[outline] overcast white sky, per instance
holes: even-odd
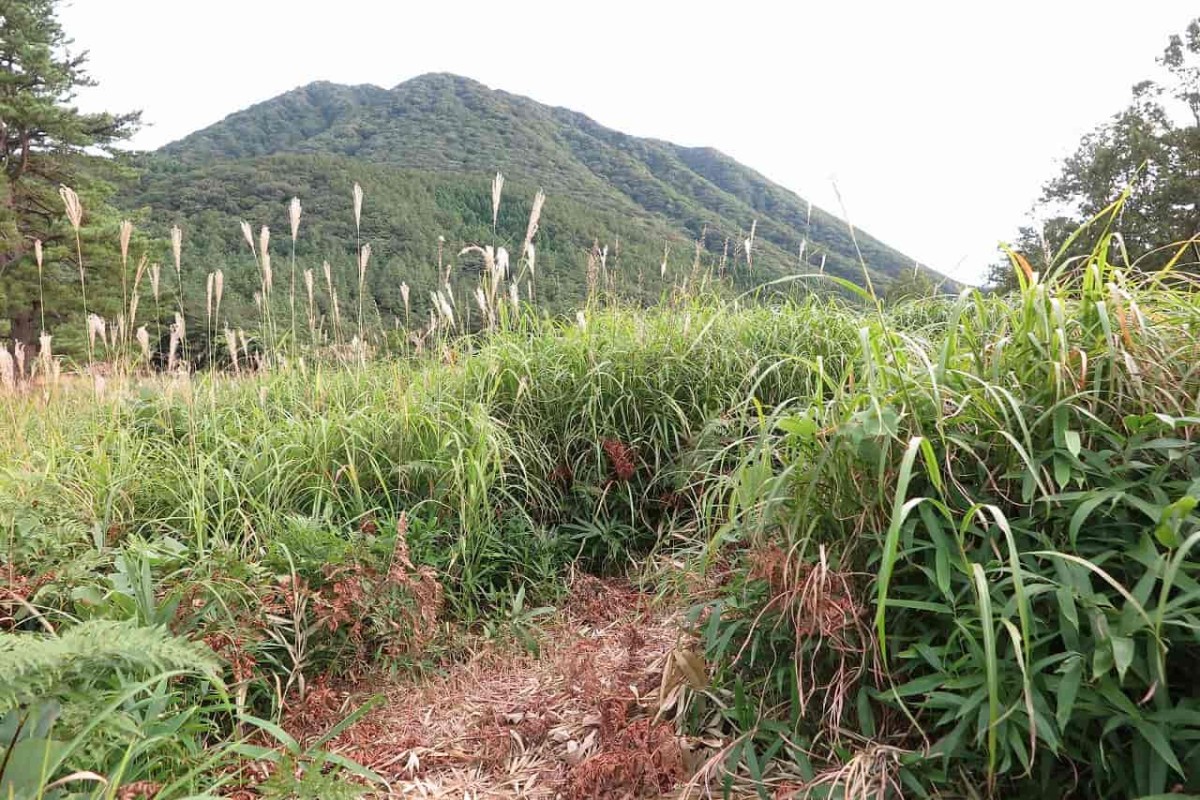
[[[1200,11],[1193,0],[1008,0],[992,3],[874,0],[683,2],[607,0],[589,4],[561,0],[529,3],[383,0],[72,0],[60,14],[69,35],[91,53],[91,71],[101,85],[80,95],[83,107],[120,111],[141,108],[149,125],[134,141],[139,147],[155,148],[249,105],[314,80],[391,86],[421,73],[446,70],[553,105],[569,106],[626,133],[718,148],[832,212],[841,213],[832,186],[836,180],[853,222],[904,252],[961,280],[978,281],[1001,240],[1012,236],[1044,183],[1085,132],[1125,105],[1133,82],[1152,74],[1167,37]]]

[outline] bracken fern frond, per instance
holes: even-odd
[[[158,672],[187,671],[218,680],[217,660],[206,646],[175,636],[162,627],[138,627],[125,622],[97,620],[84,622],[55,637],[30,633],[0,633],[0,713],[68,686],[93,685],[118,672],[127,678],[130,673],[148,675]]]

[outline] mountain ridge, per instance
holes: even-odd
[[[430,187],[427,211],[432,215],[439,196],[454,195],[455,208],[444,238],[456,244],[482,240],[481,221],[490,222],[490,208],[463,197],[456,186],[502,172],[513,187],[544,188],[549,198],[542,230],[553,231],[556,202],[581,218],[569,221],[570,236],[551,237],[549,255],[558,255],[558,266],[581,275],[592,240],[622,249],[640,271],[657,269],[665,247],[679,255],[697,240],[705,260],[727,265],[741,289],[818,269],[861,284],[860,250],[873,279],[883,284],[913,269],[917,262],[859,229],[852,238],[848,224],[711,146],[690,146],[625,134],[570,108],[548,105],[450,73],[433,72],[414,77],[388,89],[371,84],[348,85],[317,80],[235,112],[146,156],[147,173],[130,195],[130,201],[177,217],[194,218],[206,209],[177,200],[167,188],[209,190],[214,181],[225,186],[227,196],[218,203],[229,217],[248,218],[252,210],[279,218],[259,197],[239,201],[235,184],[252,185],[251,176],[277,192],[280,209],[294,192],[308,205],[299,184],[277,170],[285,164],[310,178],[304,188],[336,185],[336,175],[317,176],[319,169],[345,172],[350,162],[362,162],[381,183],[394,184],[401,172]],[[406,215],[421,235],[407,237],[411,248],[393,247],[398,275],[428,257],[430,217],[378,205],[376,211]],[[742,243],[755,229],[754,259],[748,259]],[[589,237],[587,214],[606,215]],[[647,299],[656,293],[639,274],[639,291]],[[919,267],[937,280],[954,283],[928,268]]]

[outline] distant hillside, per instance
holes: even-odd
[[[518,250],[533,191],[542,186],[549,197],[543,219],[538,279],[546,301],[581,297],[586,248],[595,240],[609,248],[624,291],[648,298],[660,294],[659,269],[665,242],[671,245],[671,269],[686,270],[694,258],[693,242],[703,236],[706,263],[716,263],[728,246],[727,267],[740,287],[748,287],[789,274],[816,269],[824,255],[828,273],[860,281],[862,273],[847,224],[717,151],[628,136],[602,126],[580,113],[544,105],[452,75],[430,73],[392,88],[314,83],[236,113],[145,158],[143,178],[125,194],[127,204],[150,207],[152,218],[186,222],[195,258],[232,268],[243,261],[237,219],[269,224],[281,238],[286,230],[286,202],[295,194],[304,202],[306,217],[297,256],[307,262],[327,258],[346,275],[353,273],[350,187],[356,179],[365,189],[364,239],[373,245],[372,292],[383,313],[397,313],[399,281],[405,280],[418,289],[432,288],[438,236],[445,236],[447,254],[472,241],[492,242],[489,178],[498,169],[507,177],[498,241]],[[914,261],[859,230],[858,244],[873,275],[882,282],[913,268]],[[757,219],[753,272],[749,271],[741,243]],[[797,260],[804,240],[808,266]]]

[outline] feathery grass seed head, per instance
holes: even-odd
[[[301,202],[298,197],[293,197],[289,205],[289,219],[291,227],[291,237],[294,243],[297,238],[302,210]]]
[[[493,227],[496,227],[498,219],[498,213],[504,181],[503,175],[499,172],[497,172],[492,182]]]
[[[170,235],[173,256],[177,275],[181,274],[181,257],[182,231],[177,225],[171,228]]]
[[[127,220],[123,220],[120,224],[120,245],[121,257],[123,262],[127,260],[129,245],[133,229],[133,225],[131,221]]]
[[[67,216],[75,232],[78,233],[81,226],[83,210],[81,203],[77,194],[73,189],[65,185],[60,185],[59,189],[59,193],[64,205]]]

